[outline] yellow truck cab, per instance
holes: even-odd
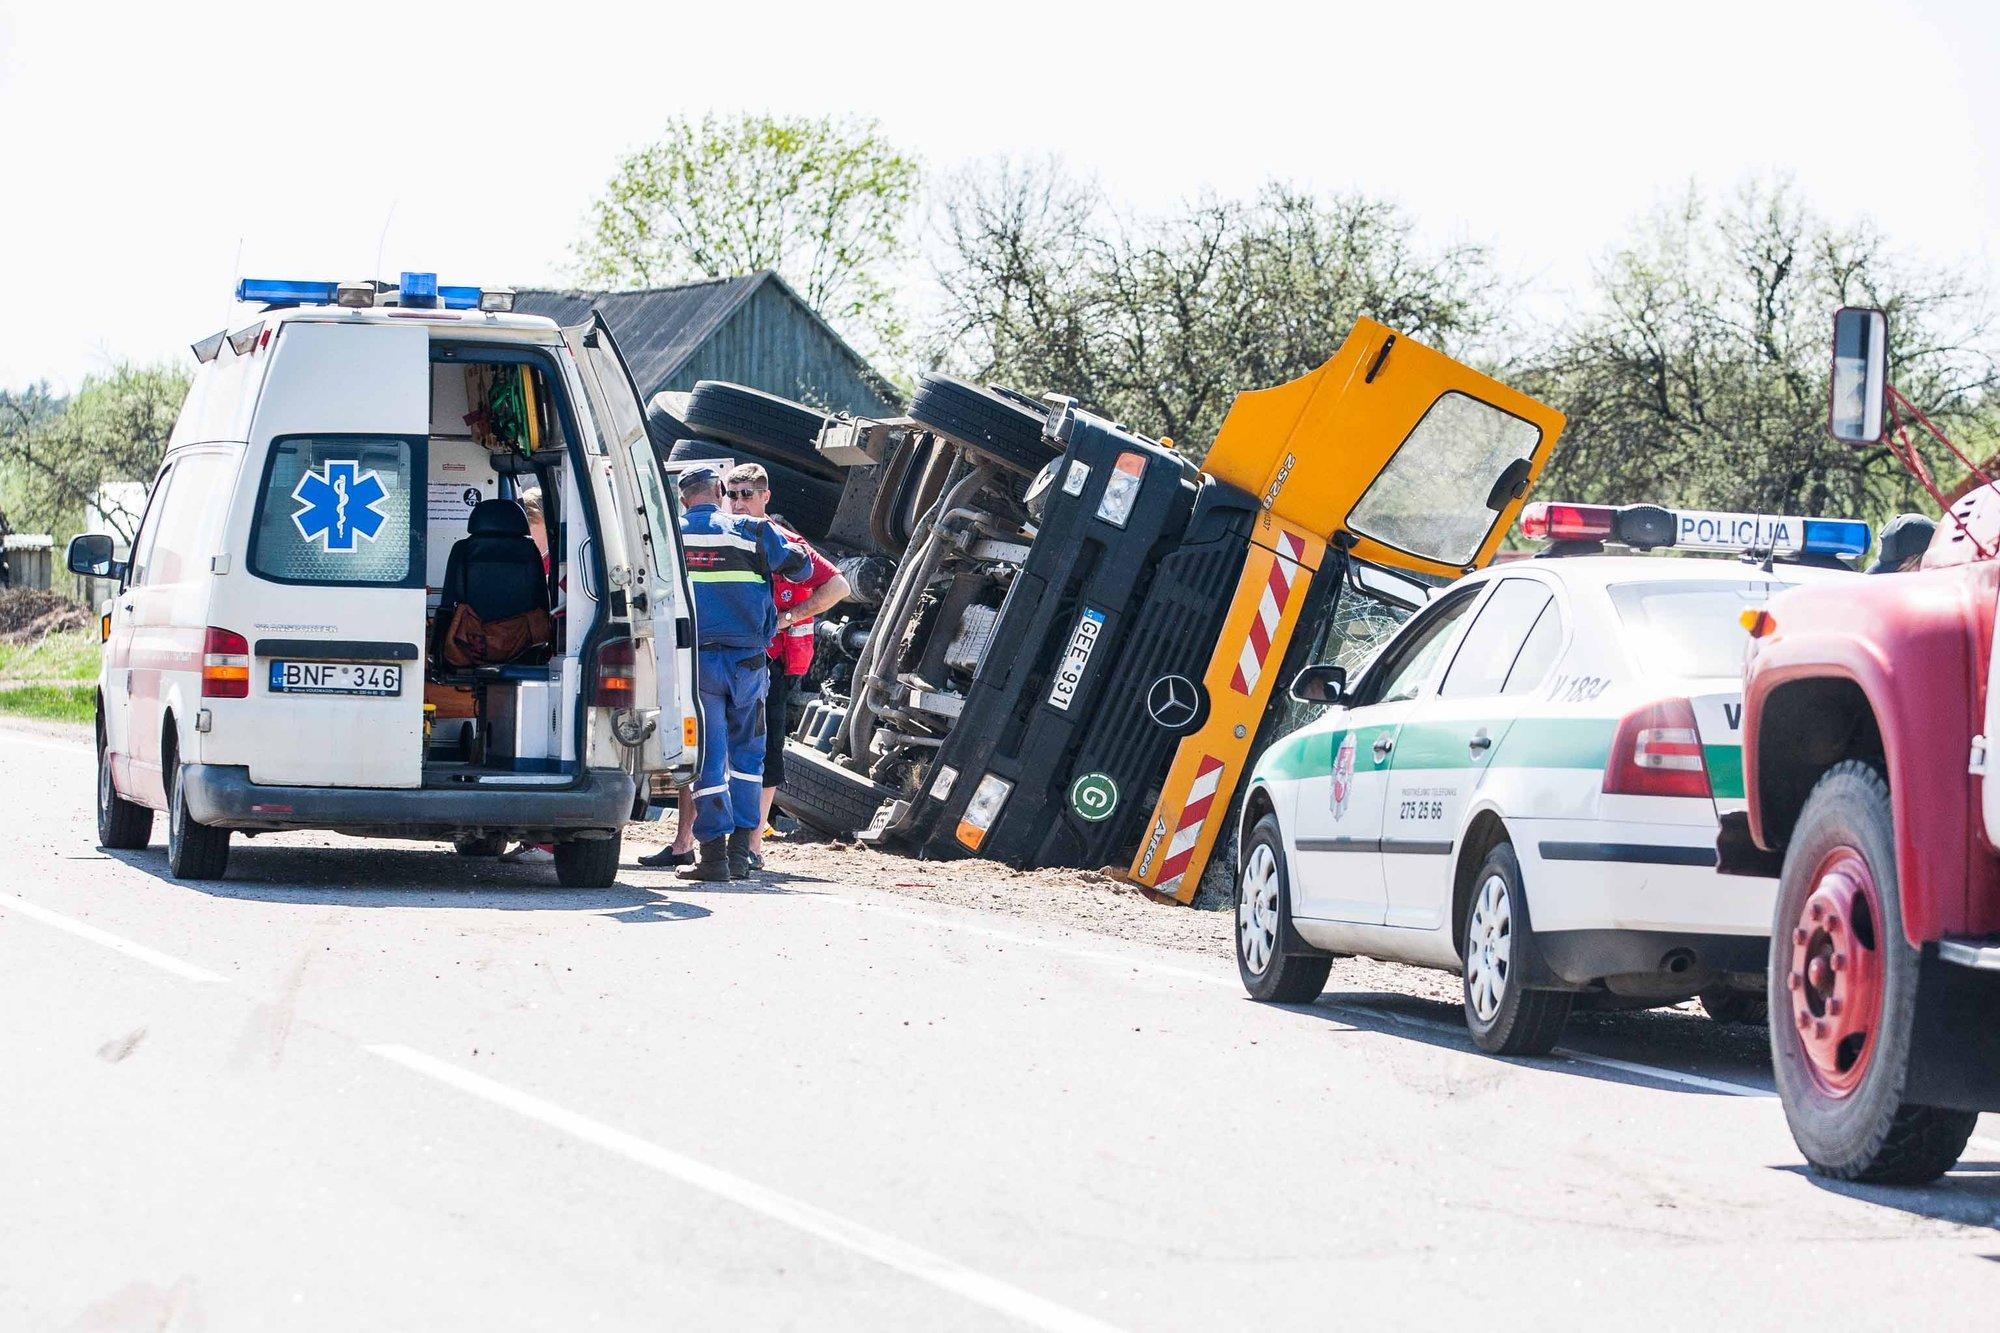
[[[695,765],[691,608],[675,519],[629,378],[607,331],[596,321],[573,328],[510,312],[510,293],[438,286],[434,275],[406,273],[399,284],[244,281],[237,299],[259,307],[249,323],[195,344],[199,365],[126,561],[96,534],[72,542],[70,568],[118,583],[103,620],[106,643],[97,696],[98,834],[107,847],[145,847],[156,811],[167,812],[169,869],[180,878],[224,875],[231,834],[301,828],[452,841],[465,855],[498,855],[510,838],[551,843],[561,883],[604,886],[615,877],[622,826],[641,809],[650,773],[691,774]]]

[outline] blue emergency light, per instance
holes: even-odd
[[[236,300],[274,307],[335,304],[358,307],[373,306],[377,299],[372,284],[272,279],[241,279],[236,285]],[[513,310],[514,292],[506,288],[489,290],[471,286],[440,286],[435,273],[404,272],[400,275],[395,302],[406,308],[437,308],[504,313]]]
[[[1872,542],[1872,534],[1868,523],[1858,520],[1820,519],[1805,519],[1804,534],[1800,549],[1805,554],[1859,557],[1866,553]]]
[[[1685,550],[1823,558],[1858,558],[1872,545],[1872,531],[1865,521],[1702,510],[1676,510],[1648,504],[1616,506],[1537,502],[1524,507],[1520,520],[1523,536],[1560,543],[1584,543],[1598,549],[1606,541],[1643,551],[1664,548]]]
[[[438,305],[439,288],[436,273],[419,273],[406,271],[400,274],[399,285],[399,303],[406,308],[432,308]]]
[[[244,278],[237,283],[236,300],[243,302],[257,302],[270,305],[328,304],[335,299],[337,283],[329,282]]]

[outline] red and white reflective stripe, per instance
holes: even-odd
[[[1183,876],[1192,858],[1220,783],[1224,767],[1223,760],[1203,754],[1199,762],[1196,774],[1161,868],[1160,892],[1170,895],[1177,894]]]
[[[1281,619],[1296,581],[1305,546],[1303,538],[1289,532],[1279,533],[1278,547],[1256,615],[1251,622],[1231,684],[1233,690],[1247,696],[1251,694],[1261,676]]]

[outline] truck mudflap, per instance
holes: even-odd
[[[957,721],[944,742],[903,826],[906,838],[936,855],[978,855],[1024,862],[1064,794],[1058,782],[1079,735],[1089,726],[1135,610],[1141,605],[1163,548],[1178,542],[1188,523],[1195,493],[1184,464],[1170,452],[1079,416],[1031,552],[1004,601],[989,641],[998,647],[983,656]],[[1145,458],[1140,491],[1122,528],[1100,520],[1096,512],[1121,453]],[[983,836],[967,842],[961,818],[978,785],[990,774],[1012,785],[1005,804]]]
[[[1192,902],[1253,748],[1263,732],[1272,697],[1291,662],[1296,628],[1304,621],[1308,602],[1324,603],[1312,587],[1326,551],[1325,540],[1267,511],[1260,513],[1240,579],[1200,684],[1208,705],[1207,719],[1179,743],[1129,869],[1132,880],[1182,902]]]

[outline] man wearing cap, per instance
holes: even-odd
[[[1897,516],[1884,526],[1879,536],[1876,561],[1868,572],[1872,574],[1890,573],[1919,568],[1936,530],[1935,521],[1920,513],[1904,513]]]
[[[812,571],[811,556],[764,519],[721,511],[721,475],[714,466],[697,466],[680,473],[683,547],[694,594],[698,634],[697,680],[702,720],[701,765],[693,790],[697,864],[678,872],[682,878],[715,882],[750,876],[752,835],[762,824],[761,793],[765,745],[766,651],[779,626],[771,579],[776,575],[799,580]]]
[[[754,868],[762,868],[762,837],[776,791],[784,777],[784,741],[793,679],[807,674],[812,661],[814,619],[852,594],[847,579],[800,535],[768,511],[771,495],[769,475],[761,465],[748,461],[730,468],[724,480],[731,513],[765,519],[789,542],[806,551],[813,565],[809,573],[797,579],[778,575],[773,580],[779,630],[768,649],[769,686],[766,697],[766,748],[763,772],[762,819],[752,836],[750,858]]]

